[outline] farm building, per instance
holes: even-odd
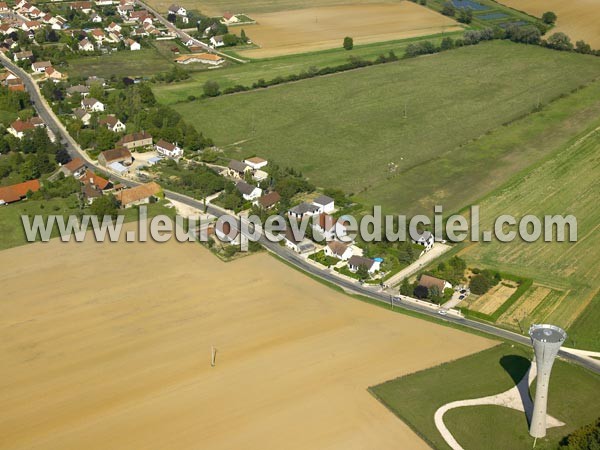
[[[132,156],[130,152],[127,148],[120,147],[102,152],[98,157],[98,162],[103,166],[107,167],[114,163],[119,163],[125,165],[130,165],[132,162]]]
[[[153,137],[148,133],[144,131],[126,135],[117,142],[116,145],[125,147],[131,150],[137,148],[144,147],[148,147],[152,146],[153,142]]]
[[[0,205],[8,204],[19,201],[26,197],[28,192],[38,192],[41,186],[40,181],[37,179],[4,187],[0,187]]]
[[[122,207],[127,208],[137,205],[150,203],[153,200],[160,198],[162,189],[156,182],[151,182],[128,189],[125,189],[118,192],[115,195]]]
[[[216,66],[221,64],[226,61],[220,56],[208,53],[201,53],[195,54],[181,55],[174,60],[180,64],[201,63]]]
[[[258,157],[253,157],[244,160],[244,163],[251,167],[252,169],[257,170],[261,169],[266,166],[268,165],[268,161],[262,158]]]

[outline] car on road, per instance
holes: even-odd
[[[465,295],[460,295],[459,298],[459,300],[463,300],[465,297]]]
[[[440,309],[436,312],[439,312],[437,313],[444,316],[447,315],[447,311],[443,309]]]
[[[461,291],[460,289],[460,294],[465,294],[466,293],[466,289],[462,289]]]

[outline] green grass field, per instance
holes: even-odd
[[[373,60],[382,54],[386,55],[393,50],[399,58],[403,55],[407,46],[412,42],[423,40],[429,40],[437,44],[441,41],[442,36],[430,36],[426,38],[416,38],[355,46],[351,51],[340,48],[280,57],[255,60],[245,64],[234,64],[222,69],[192,73],[190,79],[180,83],[155,85],[152,89],[160,103],[169,104],[186,101],[189,95],[201,96],[203,92],[203,84],[210,80],[218,82],[221,90],[240,84],[246,86],[250,86],[255,82],[262,78],[267,80],[282,76],[297,74],[312,67],[320,68],[337,66],[347,63],[350,56]],[[446,33],[447,36],[459,36],[462,32]],[[238,57],[233,51],[227,51]]]
[[[50,215],[60,215],[67,216],[72,214],[75,215],[79,213],[78,204],[76,197],[71,197],[66,199],[60,198],[56,198],[48,200],[29,200],[11,204],[10,205],[0,206],[0,238],[0,251],[6,249],[27,244],[28,242],[23,228],[21,215],[41,215],[45,216]],[[170,216],[174,215],[174,209],[165,207],[163,203],[157,203],[148,205],[148,217],[150,218],[160,214],[164,214]],[[124,222],[129,222],[137,220],[137,208],[130,208],[121,211],[121,214],[125,216]],[[58,237],[58,231],[55,227],[51,237]]]
[[[537,106],[568,92],[600,75],[600,59],[504,42],[493,42],[443,53],[284,85],[265,90],[173,105],[183,116],[196,118],[197,127],[236,158],[256,154],[300,170],[318,186],[341,188],[366,204],[381,204],[386,211],[401,213],[431,212],[434,204],[443,204],[446,211],[457,210],[503,183],[518,170],[528,166],[549,151],[548,145],[538,146],[542,136],[552,137],[551,144],[580,131],[591,120],[596,118],[600,100],[594,90],[573,103],[566,99],[520,127],[503,127],[506,123],[529,113]],[[570,117],[578,111],[589,111],[590,116],[573,122]],[[397,173],[389,174],[389,162],[399,165]]]
[[[512,387],[525,373],[532,355],[531,349],[515,345],[501,344],[485,351],[429,369],[386,382],[370,389],[373,394],[435,449],[449,449],[434,424],[434,413],[440,406],[453,401],[487,396],[502,392]],[[490,449],[507,450],[530,449],[534,440],[528,436],[528,425],[524,414],[500,407],[464,407],[450,411],[444,416],[445,422],[458,441],[466,450]],[[537,440],[537,449],[553,449],[561,438],[580,426],[592,421],[598,416],[597,405],[589,401],[590,393],[600,390],[600,377],[579,367],[557,360],[554,366],[550,385],[548,413],[567,423],[564,427],[549,429],[547,438]],[[532,396],[535,391],[535,383],[532,387]]]
[[[67,72],[70,76],[85,77],[95,75],[100,77],[109,78],[113,75],[120,78],[127,76],[133,77],[142,76],[152,76],[159,72],[166,72],[172,69],[174,65],[173,61],[174,57],[168,57],[160,52],[155,47],[145,47],[138,51],[123,50],[110,54],[99,56],[86,56],[74,59],[68,61],[69,66]]]
[[[350,0],[238,0],[183,0],[177,4],[190,9],[196,9],[206,14],[215,15],[220,15],[228,11],[235,13],[264,13],[306,8],[354,4],[377,4],[383,2],[380,0],[363,0],[359,2]],[[160,0],[152,0],[147,3],[156,7],[160,10],[163,2]],[[391,3],[397,3],[401,0],[391,0]]]
[[[542,242],[528,243],[518,240],[508,243],[493,242],[470,245],[462,254],[470,264],[489,267],[533,278],[535,282],[554,289],[526,319],[530,322],[549,322],[568,329],[570,338],[567,344],[593,350],[600,350],[600,342],[597,325],[593,318],[599,315],[598,292],[600,284],[600,270],[597,241],[600,237],[600,210],[597,205],[600,194],[599,169],[600,157],[600,129],[582,141],[578,140],[566,146],[551,158],[540,164],[525,176],[519,177],[481,203],[481,230],[491,229],[494,218],[501,214],[511,214],[518,218],[526,214],[533,214],[539,217],[548,214],[573,214],[577,218],[578,238],[577,243],[548,243]]]

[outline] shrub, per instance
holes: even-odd
[[[491,283],[489,282],[488,278],[481,274],[480,274],[473,277],[470,282],[470,288],[471,292],[477,295],[481,295],[486,293],[491,287]]]
[[[545,12],[542,16],[542,20],[545,24],[550,25],[554,24],[555,23],[557,19],[557,15],[553,12],[551,11],[547,11],[549,12]]]
[[[352,50],[353,48],[353,38],[349,37],[345,37],[343,41],[343,48],[347,50]]]
[[[204,95],[208,97],[215,97],[221,94],[220,93],[219,85],[216,81],[208,80],[204,85],[203,87]]]

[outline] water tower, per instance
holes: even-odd
[[[544,324],[533,324],[528,331],[531,338],[534,349],[537,369],[537,380],[534,407],[530,425],[530,435],[535,438],[540,438],[546,436],[546,417],[548,389],[551,370],[555,359],[562,344],[565,340],[567,336],[566,332],[560,328],[556,326]]]

